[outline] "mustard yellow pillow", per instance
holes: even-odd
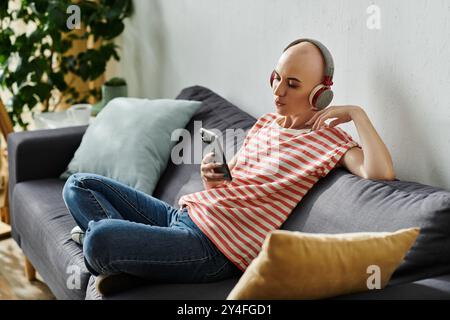
[[[395,232],[366,232],[339,234],[315,234],[278,230],[269,233],[264,242],[260,254],[253,260],[227,298],[228,300],[247,299],[315,299],[326,298],[376,288],[384,288],[388,282],[391,276],[415,241],[419,233],[419,227],[399,230]]]

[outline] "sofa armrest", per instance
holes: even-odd
[[[11,199],[15,184],[23,181],[47,178],[57,178],[66,168],[80,144],[83,136],[88,126],[73,126],[63,128],[20,132],[8,134],[7,142],[8,148],[9,182],[9,195]]]

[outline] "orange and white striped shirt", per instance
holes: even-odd
[[[187,206],[189,215],[193,221],[216,246],[226,256],[243,271],[259,253],[265,238],[269,232],[280,228],[303,197],[321,177],[325,177],[349,148],[360,146],[345,131],[336,127],[326,127],[313,131],[306,129],[299,130],[284,128],[277,122],[283,118],[275,113],[267,113],[260,117],[248,133],[236,158],[236,163],[231,172],[234,180],[223,182],[214,188],[182,196],[179,200],[180,209]]]

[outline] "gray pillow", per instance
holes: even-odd
[[[89,127],[83,137],[81,143],[67,169],[60,177],[67,178],[73,173],[82,172],[99,174],[114,179],[151,195],[159,179],[166,167],[173,147],[177,142],[171,140],[172,132],[176,129],[185,127],[197,109],[201,106],[202,102],[184,100],[160,99],[116,98],[109,102],[105,108],[101,111]]]

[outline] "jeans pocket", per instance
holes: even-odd
[[[239,268],[232,263],[232,262],[222,255],[219,255],[218,258],[222,256],[222,259],[218,259],[219,261],[215,264],[215,268],[213,268],[211,272],[205,274],[206,281],[209,282],[219,281],[231,278],[238,276],[242,273]]]
[[[192,230],[200,240],[201,241],[206,252],[208,252],[208,256],[213,257],[218,256],[216,255],[222,254],[221,253],[214,243],[207,237],[204,233],[189,216],[187,212],[186,211],[181,219],[181,223],[182,223]]]

